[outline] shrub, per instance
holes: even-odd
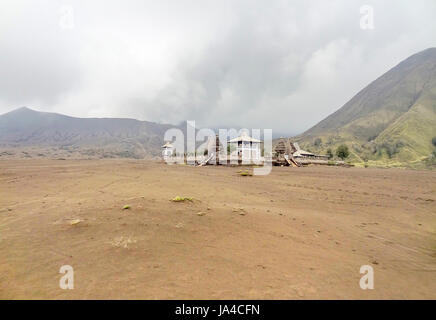
[[[326,154],[328,157],[328,159],[334,158],[332,157],[334,156],[332,151],[329,147],[329,150],[328,148]]]
[[[380,146],[380,150],[383,149],[385,150],[389,158],[392,158],[395,154],[399,153],[400,149],[405,145],[403,141],[397,141],[396,143],[392,143],[392,144],[386,142],[384,143]]]
[[[336,155],[343,160],[347,158],[349,155],[349,150],[347,146],[343,144],[338,147],[336,151]]]
[[[386,151],[387,154],[389,158],[392,158],[393,154],[395,154],[396,151],[394,146],[392,146],[388,144],[383,144],[382,146]]]
[[[316,138],[314,142],[314,145],[317,147],[321,146],[322,142],[322,139],[320,138]]]
[[[432,142],[432,143],[436,148],[436,137],[433,137]]]

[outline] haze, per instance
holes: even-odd
[[[271,128],[278,132],[292,135],[304,131],[339,108],[366,85],[407,57],[426,48],[435,46],[436,21],[433,16],[436,9],[436,1],[352,1],[348,0],[326,1],[203,1],[2,1],[0,7],[0,114],[22,106],[80,117],[127,117],[164,123],[177,123],[186,119],[196,120],[198,126],[221,127]],[[360,26],[360,7],[368,4],[374,8],[374,29],[364,31]]]

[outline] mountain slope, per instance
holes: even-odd
[[[368,161],[376,164],[403,165],[419,162],[428,158],[433,151],[432,138],[436,136],[436,48],[430,48],[414,55],[405,60],[370,84],[337,111],[295,139],[303,146],[317,152],[324,152],[329,148],[333,149],[343,143],[349,145],[351,153],[351,160],[358,162]]]
[[[165,131],[172,126],[131,119],[107,118],[76,118],[54,113],[39,112],[24,107],[0,116],[0,145],[1,149],[20,148],[41,149],[50,150],[50,156],[53,152],[59,154],[81,154],[86,156],[105,157],[127,157],[140,158],[159,155]],[[67,151],[61,153],[59,150]]]

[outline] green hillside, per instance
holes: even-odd
[[[295,138],[304,148],[319,153],[326,153],[328,149],[335,150],[340,144],[345,144],[349,147],[350,155],[349,160],[357,165],[415,167],[434,166],[436,162],[436,149],[431,140],[436,136],[436,48],[431,48],[414,55],[405,60],[373,82],[361,91],[340,109],[301,135]]]

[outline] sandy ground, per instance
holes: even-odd
[[[155,162],[122,160],[78,161],[22,160],[0,162],[0,298],[6,299],[222,299],[395,299],[436,298],[436,172],[381,169],[336,168],[332,167],[274,168],[269,177],[237,175],[239,168],[171,166]],[[370,265],[374,267],[375,290],[362,290],[359,286],[361,265]],[[74,267],[74,290],[59,289],[60,268],[63,264]],[[193,202],[177,203],[168,201],[178,195],[195,198]],[[74,226],[70,222],[75,219],[84,220]],[[131,210],[122,210],[123,205],[131,205]]]

